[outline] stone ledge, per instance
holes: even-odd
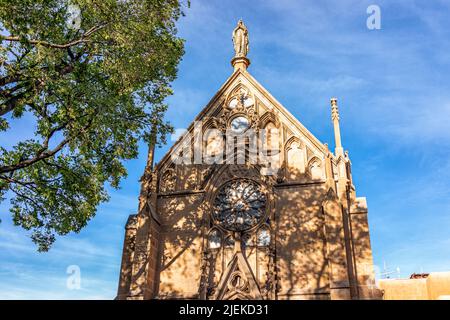
[[[353,202],[350,209],[350,213],[353,214],[367,214],[368,212],[367,201],[365,197],[358,197],[357,199],[356,197],[354,204]]]

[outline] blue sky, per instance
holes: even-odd
[[[179,76],[173,85],[175,94],[168,99],[170,106],[167,117],[176,128],[186,128],[231,73],[230,60],[233,54],[231,32],[239,18],[243,18],[250,33],[249,72],[322,141],[333,145],[329,100],[333,95],[338,98],[341,117],[341,129],[344,148],[349,151],[353,166],[353,175],[358,195],[367,197],[374,263],[382,268],[384,261],[392,269],[399,267],[401,276],[405,277],[414,272],[449,271],[450,267],[450,31],[450,3],[446,0],[420,1],[407,0],[385,1],[344,0],[340,1],[297,0],[257,1],[193,1],[186,17],[179,21],[179,35],[186,39],[186,53],[180,66]],[[146,147],[142,144],[140,158],[126,163],[129,173],[120,190],[111,190],[111,201],[100,206],[97,215],[82,232],[59,238],[49,253],[38,253],[26,232],[12,225],[7,202],[0,203],[0,299],[112,299],[116,293],[125,223],[128,215],[136,212],[139,189],[138,180],[143,171],[146,158]],[[14,129],[0,137],[0,144],[7,147],[32,132],[31,120],[23,117]],[[367,8],[371,3],[381,7],[381,30],[370,30],[366,28]],[[66,287],[69,265],[79,265],[81,272],[81,289],[72,291]],[[168,147],[157,150],[157,158],[161,158]]]

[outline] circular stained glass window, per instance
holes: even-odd
[[[238,133],[242,133],[249,127],[249,123],[248,119],[242,116],[238,116],[231,121],[231,128],[233,132]]]
[[[260,185],[253,181],[241,179],[229,182],[222,186],[217,195],[213,207],[213,218],[224,228],[233,231],[245,231],[257,225],[263,218],[265,214],[266,204],[266,198],[261,189]]]

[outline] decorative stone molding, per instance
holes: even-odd
[[[255,278],[247,261],[241,252],[237,252],[228,266],[218,286],[218,288],[214,298],[220,300],[252,300],[263,299],[262,295]]]
[[[172,168],[168,168],[162,173],[160,181],[160,187],[159,189],[161,193],[172,192],[176,190],[176,177],[175,170]]]
[[[218,121],[217,125],[224,133],[230,126],[230,124],[233,119],[239,116],[243,116],[247,118],[252,128],[257,131],[259,124],[259,118],[257,112],[256,113],[255,99],[253,95],[248,88],[241,84],[238,84],[231,92],[228,96],[225,103],[222,114]]]

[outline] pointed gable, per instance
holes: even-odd
[[[204,128],[218,127],[224,115],[236,102],[236,95],[241,91],[248,95],[250,101],[253,105],[255,115],[250,115],[258,118],[258,126],[262,128],[270,122],[275,123],[283,136],[281,148],[283,150],[291,141],[296,140],[304,147],[306,156],[305,163],[311,159],[316,158],[324,160],[327,150],[323,143],[319,141],[316,137],[277,100],[247,71],[238,69],[229,77],[209,102],[197,116],[188,128],[186,134],[178,140],[161,160],[157,166],[159,170],[170,158],[170,154],[180,147],[180,144],[189,144],[193,141],[186,141],[186,137],[192,137],[194,130],[194,122],[202,122]],[[222,127],[228,124],[222,123]]]

